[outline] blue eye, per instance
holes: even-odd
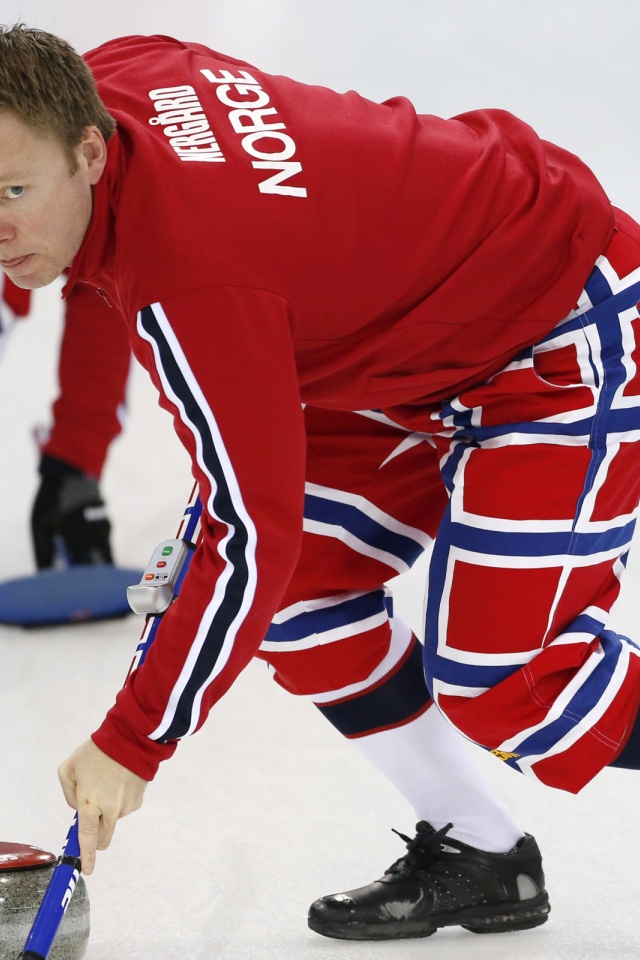
[[[9,199],[16,199],[22,196],[25,190],[24,186],[8,186],[5,191]]]

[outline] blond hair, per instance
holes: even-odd
[[[53,35],[18,23],[12,26],[0,26],[0,109],[10,110],[42,137],[56,139],[65,150],[72,170],[77,166],[74,149],[80,142],[86,127],[96,126],[107,141],[115,131],[115,122],[100,99],[93,76],[84,60],[68,43]]]

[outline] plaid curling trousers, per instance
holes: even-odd
[[[621,213],[616,234],[591,274],[576,310],[548,335],[488,381],[443,406],[433,417],[441,470],[450,498],[438,532],[430,569],[425,635],[425,668],[429,686],[439,707],[458,729],[515,768],[553,786],[576,792],[616,756],[634,724],[640,691],[640,648],[631,640],[606,629],[610,610],[619,592],[640,499],[640,229]]]
[[[258,656],[271,663],[277,681],[292,693],[307,696],[347,738],[405,725],[430,706],[430,694],[454,726],[513,768],[556,787],[576,793],[618,754],[635,721],[640,693],[640,648],[607,628],[608,615],[620,589],[640,495],[640,227],[620,211],[616,234],[595,266],[576,309],[546,337],[484,383],[438,406],[344,413],[306,408],[308,451],[304,541],[300,563]],[[431,548],[423,648],[397,617],[385,581],[411,566],[424,550]]]

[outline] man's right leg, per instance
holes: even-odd
[[[421,645],[395,612],[385,581],[408,569],[428,546],[447,502],[433,448],[422,438],[363,415],[305,409],[309,442],[304,544],[298,568],[259,654],[271,663],[277,681],[292,693],[307,696],[333,725],[362,751],[411,803],[420,822],[418,836],[409,842],[409,852],[384,879],[360,890],[323,899],[311,907],[310,925],[322,934],[347,938],[376,939],[424,936],[451,922],[485,926],[501,914],[494,929],[512,929],[544,923],[548,909],[539,852],[480,777],[461,738],[452,730],[431,701],[420,662]],[[445,913],[434,908],[435,891],[452,889]],[[406,911],[395,915],[388,905],[401,899]],[[460,894],[460,868],[465,876],[465,893]],[[518,875],[529,879],[518,887]]]

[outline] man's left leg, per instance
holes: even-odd
[[[640,767],[638,735],[633,730],[640,690],[640,650],[635,643],[606,628],[610,611],[618,594],[640,496],[640,228],[621,213],[617,233],[590,278],[578,309],[537,345],[484,384],[462,395],[441,411],[438,435],[443,476],[452,497],[439,531],[431,565],[425,648],[428,682],[443,712],[463,734],[488,748],[509,765],[560,789],[577,792],[620,753],[618,763]]]

